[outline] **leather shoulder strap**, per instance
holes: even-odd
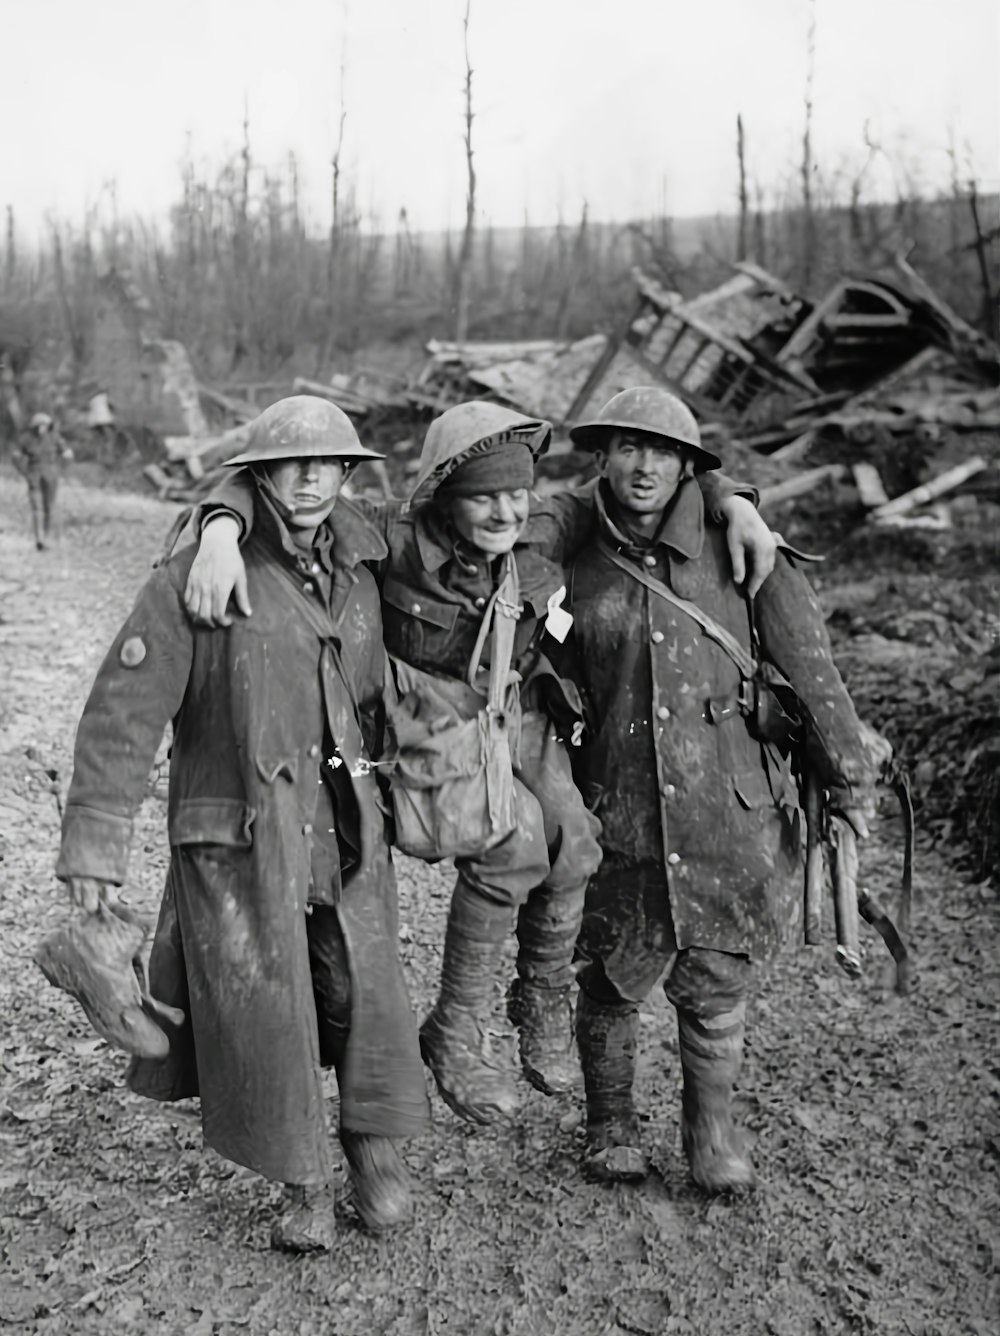
[[[679,596],[661,581],[627,560],[601,536],[597,544],[600,551],[618,568],[664,600],[684,613],[698,624],[706,635],[727,653],[745,677],[752,678],[757,670],[757,664],[753,657],[730,632],[694,603]]]

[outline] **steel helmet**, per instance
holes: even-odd
[[[641,431],[656,435],[685,447],[693,458],[696,472],[720,468],[721,458],[702,446],[698,424],[692,413],[679,398],[660,386],[640,386],[627,389],[612,397],[595,417],[572,428],[569,434],[574,444],[585,450],[601,449],[615,430]]]
[[[505,439],[517,440],[528,446],[536,459],[547,449],[551,439],[551,424],[544,420],[528,417],[517,411],[486,401],[469,401],[449,408],[429,425],[422,448],[418,471],[410,501],[411,507],[427,502],[450,474],[475,453],[486,450]]]
[[[298,395],[285,398],[269,406],[251,423],[247,449],[224,463],[233,466],[306,457],[333,457],[348,460],[381,459],[385,456],[363,446],[351,421],[341,409],[326,399],[309,395]]]
[[[39,430],[52,428],[53,420],[50,415],[44,412],[36,412],[29,421],[29,428],[32,430]]]

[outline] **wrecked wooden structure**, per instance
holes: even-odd
[[[720,452],[752,451],[765,498],[776,501],[802,495],[825,481],[852,476],[863,504],[877,517],[890,499],[879,471],[853,454],[806,460],[816,443],[834,438],[852,447],[908,435],[926,441],[938,434],[1000,428],[1000,349],[959,318],[900,256],[886,272],[845,276],[812,303],[756,264],[738,263],[731,277],[719,286],[688,300],[635,270],[635,306],[618,331],[578,339],[451,343],[432,339],[422,371],[409,381],[368,370],[332,376],[328,382],[298,376],[286,385],[264,387],[266,401],[292,393],[318,394],[338,404],[407,473],[429,418],[468,398],[490,398],[558,425],[554,454],[570,451],[566,431],[619,391],[640,384],[659,383],[683,397],[700,420],[703,433]],[[199,385],[196,394],[214,429],[165,437],[166,467],[150,466],[149,477],[165,495],[183,495],[245,445],[245,426],[264,405],[257,396]],[[560,473],[572,471],[552,460],[547,467]],[[899,510],[885,515],[899,523]]]

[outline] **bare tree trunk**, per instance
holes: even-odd
[[[337,137],[331,162],[331,200],[332,210],[326,269],[327,302],[326,333],[321,345],[316,371],[317,376],[322,375],[330,364],[338,321],[338,297],[344,290],[340,283],[343,231],[341,186],[341,165],[346,117],[346,94],[345,85],[346,63],[346,35],[342,41],[340,59],[340,95]]]
[[[803,254],[802,258],[803,288],[808,292],[812,280],[815,261],[815,221],[812,204],[812,175],[813,171],[812,152],[813,89],[815,69],[816,35],[816,0],[809,0],[809,22],[807,38],[807,72],[805,98],[805,125],[803,139],[802,178],[803,192]]]
[[[64,261],[61,238],[57,224],[52,225],[53,261],[58,296],[71,351],[73,384],[77,383],[85,356],[85,338],[73,308]]]
[[[473,110],[472,105],[472,69],[470,61],[468,39],[471,0],[467,0],[463,24],[466,74],[465,87],[465,142],[467,177],[466,217],[456,273],[454,338],[459,343],[467,338],[468,326],[471,270],[475,225],[476,181],[472,141]]]
[[[764,194],[763,189],[759,181],[755,181],[754,245],[754,257],[756,262],[766,269],[768,262],[766,226],[764,204]]]
[[[979,265],[983,292],[984,322],[990,338],[996,339],[1000,333],[1000,322],[996,295],[993,290],[984,237],[979,216],[976,180],[972,179],[969,183],[969,203],[975,230],[975,248]]]
[[[574,240],[569,263],[560,277],[562,288],[557,309],[555,324],[555,335],[559,340],[567,337],[570,321],[572,297],[578,285],[582,287],[587,284],[588,218],[588,205],[584,200],[580,221]]]
[[[16,246],[14,212],[13,205],[9,204],[6,207],[6,240],[5,271],[6,281],[8,288],[12,285],[16,269]]]
[[[748,257],[748,215],[749,209],[745,162],[745,141],[742,117],[739,113],[737,119],[737,144],[739,175],[739,225],[737,255],[738,261],[745,261]]]

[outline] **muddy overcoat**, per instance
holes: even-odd
[[[724,530],[707,516],[700,490],[694,481],[683,482],[656,542],[642,547],[614,522],[603,486],[594,495],[600,539],[577,554],[570,580],[575,669],[591,725],[589,743],[574,753],[574,773],[602,822],[604,862],[588,898],[584,934],[625,996],[644,996],[665,961],[655,964],[657,941],[669,942],[671,918],[677,949],[698,946],[762,959],[772,953],[800,920],[802,891],[798,792],[789,760],[753,739],[739,707],[740,673],[728,654],[707,637],[696,623],[614,564],[609,549],[703,609],[750,650],[748,607],[732,580]],[[806,579],[781,557],[756,598],[756,618],[763,654],[787,676],[804,704],[821,744],[814,759],[822,784],[859,794],[872,779],[857,714],[833,662],[821,609]],[[663,874],[639,878],[621,873],[656,866]],[[652,959],[653,979],[637,977]]]
[[[396,893],[374,775],[365,763],[380,747],[384,655],[378,591],[363,563],[384,556],[383,539],[349,503],[341,499],[331,519],[333,560],[328,607],[322,607],[315,584],[273,543],[259,521],[244,550],[253,616],[222,630],[196,628],[184,610],[183,593],[195,548],[177,554],[148,581],[98,673],[79,728],[57,874],[124,883],[133,822],[164,727],[173,720],[168,817],[171,861],[151,961],[151,991],[189,1014],[164,1061],[134,1060],[129,1083],[137,1092],[166,1101],[200,1094],[205,1140],[221,1154],[274,1180],[311,1185],[329,1180],[332,1160],[319,1069],[331,1056],[320,1052],[306,935],[312,827],[321,764],[334,752],[350,774],[360,850],[359,868],[346,880],[337,909],[351,961],[351,1026],[341,1079],[341,1126],[353,1131],[403,1137],[423,1131],[429,1114],[415,1026],[399,964]]]

